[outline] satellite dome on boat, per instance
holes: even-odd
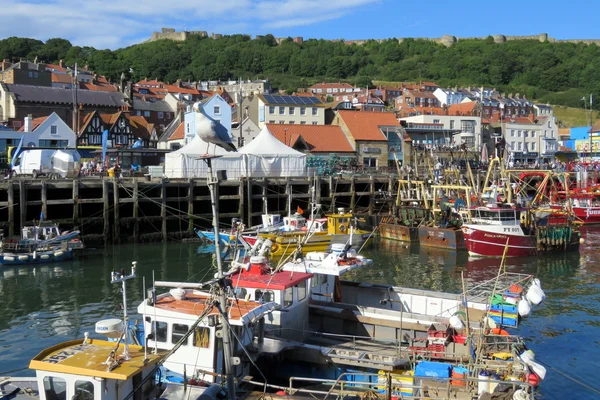
[[[119,319],[107,319],[99,321],[95,324],[95,332],[103,335],[109,338],[119,338],[123,331],[123,322]]]

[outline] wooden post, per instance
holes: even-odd
[[[106,245],[110,236],[110,221],[109,216],[110,218],[109,194],[108,181],[106,178],[102,178],[103,198],[103,221],[104,225],[103,227],[104,241]]]
[[[321,202],[321,178],[320,176],[316,176],[314,181],[315,189],[315,200],[317,204],[320,204]]]
[[[41,183],[41,212],[43,215],[45,220],[46,219],[50,219],[48,218],[47,205],[47,184],[46,180],[42,180]]]
[[[351,195],[350,208],[352,211],[353,212],[355,211],[356,203],[356,197],[355,192],[356,194],[355,183],[355,177],[356,176],[352,175],[351,182]]]
[[[19,180],[19,197],[20,219],[20,229],[21,229],[25,226],[27,209],[26,198],[26,194],[25,183],[23,180]]]
[[[252,197],[253,191],[253,187],[252,178],[247,178],[247,188],[246,192],[247,198],[247,226],[250,227],[252,226],[252,205],[253,201]]]
[[[194,215],[193,217],[194,211],[194,180],[190,178],[188,182],[188,208],[187,212],[188,216],[188,234],[193,237],[194,234]]]
[[[9,236],[13,236],[15,231],[14,220],[14,188],[13,183],[9,181],[8,184],[8,214]]]
[[[79,192],[79,188],[80,180],[78,179],[74,179],[73,182],[72,192],[73,206],[73,226],[77,226],[79,223],[80,213]]]
[[[114,215],[113,238],[113,243],[120,243],[120,217],[119,212],[120,208],[119,199],[119,183],[117,179],[118,178],[114,178],[113,183],[113,195],[114,209],[113,213]]]
[[[374,207],[375,203],[374,202],[375,188],[374,179],[373,175],[370,175],[369,180],[370,178],[369,187],[369,197],[370,197],[369,202],[369,206],[368,210],[370,216],[374,214]]]
[[[245,191],[244,187],[245,181],[244,183],[244,178],[240,178],[239,182],[238,195],[239,196],[238,211],[240,222],[244,223],[245,219],[245,200],[244,195]]]
[[[334,177],[330,176],[328,181],[329,185],[329,190],[331,202],[330,200],[330,211],[331,213],[335,213],[335,199],[336,195],[335,191],[336,185],[334,185]]]
[[[166,183],[164,179],[162,179],[161,188],[161,208],[162,230],[162,235],[163,241],[167,241],[167,229],[166,206],[166,200],[167,196]]]
[[[133,219],[134,217],[133,234],[134,242],[137,242],[139,239],[139,221],[138,217],[139,211],[139,184],[137,179],[134,179],[133,184],[134,184],[133,189]]]
[[[287,193],[286,200],[286,211],[288,216],[292,214],[292,204],[291,206],[293,198],[292,192],[292,188],[291,184],[290,177],[286,177],[286,195]]]

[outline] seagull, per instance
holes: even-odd
[[[203,140],[209,144],[211,143],[224,149],[227,151],[237,151],[236,147],[231,143],[231,139],[229,136],[218,131],[215,122],[209,119],[203,112],[201,103],[199,101],[193,105],[193,110],[195,113],[195,126],[196,134]],[[207,154],[208,152],[208,145],[207,146]]]

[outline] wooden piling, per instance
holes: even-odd
[[[244,185],[245,183],[243,178],[240,178],[240,183],[238,189],[239,202],[238,205],[238,211],[240,222],[244,223],[245,219],[245,199],[244,194],[245,190]]]
[[[43,214],[44,218],[45,219],[49,219],[48,213],[47,210],[47,184],[46,180],[42,180],[41,183],[41,214]]]
[[[334,180],[333,176],[330,176],[328,181],[329,181],[330,204],[330,211],[331,213],[335,213],[336,199],[335,187]]]
[[[20,220],[20,229],[21,229],[25,226],[27,209],[26,196],[25,182],[23,180],[19,180],[19,198]]]
[[[350,208],[353,213],[355,211],[356,201],[356,195],[355,180],[355,176],[353,175],[351,179],[351,195]]]
[[[133,199],[132,197],[133,204],[132,217],[134,218],[133,231],[133,236],[134,242],[138,243],[139,237],[139,221],[138,217],[139,209],[139,187],[138,180],[134,178],[133,189]]]
[[[114,178],[113,183],[113,198],[114,208],[113,215],[114,219],[113,234],[113,243],[120,243],[120,216],[119,187],[119,183],[117,178]]]
[[[188,223],[188,233],[192,238],[194,234],[194,180],[190,178],[188,181],[188,207],[187,211]]]
[[[316,176],[314,180],[315,190],[315,200],[317,204],[320,204],[321,202],[321,178],[320,176]]]
[[[12,236],[16,233],[13,232],[15,231],[14,226],[14,187],[12,182],[8,182],[8,217],[9,231],[9,235]]]
[[[161,209],[162,231],[162,237],[163,241],[167,241],[167,227],[166,208],[167,204],[166,200],[167,200],[166,194],[167,190],[166,183],[165,179],[162,179],[161,186]]]
[[[375,184],[373,175],[370,175],[369,178],[369,202],[368,211],[369,215],[373,215],[374,213],[374,208],[375,202],[373,201],[375,193]]]
[[[108,180],[104,177],[102,181],[103,199],[103,227],[104,243],[107,244],[110,236],[110,214],[109,195]]]
[[[293,198],[291,182],[290,177],[286,177],[286,203],[285,210],[287,215],[291,215],[292,214],[291,205]]]
[[[252,226],[252,205],[253,201],[252,200],[253,186],[252,179],[248,177],[247,182],[247,188],[246,192],[247,200],[247,226],[250,227]]]
[[[72,191],[73,207],[73,225],[75,226],[79,224],[80,213],[79,190],[80,179],[76,179],[74,180],[73,181]]]

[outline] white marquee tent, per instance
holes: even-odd
[[[245,154],[246,171],[248,177],[279,177],[302,176],[306,176],[306,155],[286,145],[273,136],[265,126],[255,139],[239,150],[239,153]]]
[[[201,139],[198,135],[195,135],[192,141],[178,150],[165,155],[165,176],[172,178],[205,178],[207,175],[207,166],[204,160],[199,159],[199,156],[207,154],[207,143]],[[213,160],[213,170],[227,170],[227,174],[228,178],[239,178],[245,176],[245,170],[244,155],[236,152],[228,152],[221,147],[211,144],[208,148],[208,154],[212,154],[222,156]]]
[[[221,156],[213,160],[213,170],[227,170],[227,178],[234,179],[245,177],[281,177],[306,176],[306,155],[287,146],[274,137],[265,126],[257,137],[237,152],[228,152],[222,148],[211,144],[208,148],[208,153]],[[205,178],[207,174],[207,167],[205,162],[198,157],[207,153],[207,144],[197,134],[193,140],[178,150],[165,155],[165,176],[172,178]]]

